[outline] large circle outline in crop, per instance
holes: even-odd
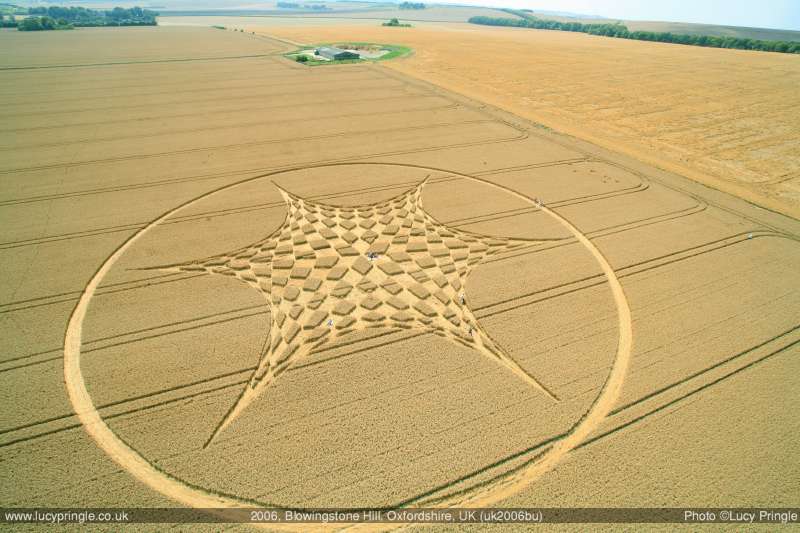
[[[605,383],[590,408],[572,428],[526,466],[480,487],[437,500],[431,507],[488,506],[517,493],[554,466],[570,451],[580,444],[607,416],[618,399],[631,357],[632,345],[632,325],[629,305],[621,284],[607,260],[591,241],[565,218],[527,196],[504,186],[466,174],[424,166],[375,162],[371,163],[337,163],[291,168],[251,177],[213,190],[186,202],[163,214],[131,236],[104,261],[84,288],[69,320],[64,340],[64,377],[69,398],[77,416],[89,435],[108,456],[138,480],[158,492],[186,506],[209,510],[214,509],[253,507],[257,503],[232,496],[208,491],[187,483],[157,468],[114,433],[101,417],[86,387],[80,365],[83,324],[89,304],[102,280],[127,250],[152,229],[181,210],[213,195],[246,183],[276,175],[305,169],[360,165],[396,166],[440,172],[498,189],[539,208],[566,228],[593,256],[601,268],[609,284],[617,309],[619,332],[616,355]],[[292,531],[308,530],[308,524],[269,524],[268,527]],[[358,529],[365,524],[323,524],[316,529],[334,530],[346,527]],[[380,524],[368,524],[370,531]],[[387,529],[395,528],[398,524],[390,524]]]

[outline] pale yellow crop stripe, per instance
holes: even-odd
[[[267,176],[256,176],[228,185],[205,194],[166,213],[137,232],[107,259],[86,286],[73,312],[66,331],[64,349],[64,373],[66,388],[76,414],[90,436],[107,455],[142,483],[183,505],[198,508],[228,508],[253,506],[248,502],[231,497],[216,495],[191,486],[159,470],[119,438],[103,421],[86,388],[80,365],[83,322],[91,299],[100,283],[113,266],[132,245],[150,230],[177,212],[219,192]],[[565,227],[590,251],[600,265],[609,283],[618,312],[619,337],[616,357],[604,387],[587,413],[567,435],[556,443],[537,461],[518,472],[476,491],[438,501],[435,507],[450,507],[458,505],[483,506],[491,505],[520,491],[553,467],[570,451],[583,441],[606,417],[617,401],[630,362],[632,346],[632,325],[629,306],[621,285],[608,261],[589,239],[567,220],[546,207],[541,210],[551,216]],[[396,529],[398,524],[326,524],[309,528],[309,524],[255,524],[265,527],[290,531],[331,531],[345,528],[372,531]],[[431,168],[432,171],[443,172],[496,188],[538,207],[532,199],[513,190],[479,178],[462,174]],[[384,163],[355,163],[362,164],[387,165]],[[425,168],[411,165],[392,165]],[[289,172],[284,170],[270,175]]]

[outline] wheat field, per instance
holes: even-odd
[[[565,32],[457,25],[421,26],[397,32],[394,28],[369,28],[338,25],[319,27],[304,26],[265,28],[246,22],[247,27],[300,42],[348,40],[356,33],[366,40],[404,44],[416,49],[413,57],[386,66],[491,104],[554,129],[628,155],[797,218],[800,213],[800,151],[796,140],[800,137],[800,64],[793,55],[703,48],[659,43],[636,42]]]
[[[242,504],[319,507],[418,506],[460,501],[505,506],[796,506],[799,350],[800,222],[635,158],[541,126],[549,115],[566,125],[581,114],[584,129],[630,147],[635,132],[658,130],[637,148],[673,158],[669,144],[703,152],[691,131],[666,133],[687,111],[676,104],[659,119],[645,112],[647,96],[622,82],[639,72],[631,63],[613,66],[617,42],[541,40],[537,33],[487,31],[486,50],[507,51],[493,63],[463,54],[444,63],[443,50],[466,49],[476,32],[454,25],[436,44],[428,28],[392,35],[361,27],[359,40],[410,44],[415,54],[395,62],[307,67],[283,58],[292,41],[334,40],[341,27],[276,28],[252,33],[168,26],[114,30],[86,29],[33,36],[0,31],[0,46],[22,50],[0,60],[0,150],[0,355],[0,446],[2,507],[156,507]],[[795,172],[789,132],[743,146],[731,163],[742,178],[720,173],[720,181],[789,205],[790,197],[746,176]],[[734,76],[739,60],[761,65],[787,110],[774,121],[792,131],[789,85],[795,68],[770,55],[700,50],[694,68],[727,63]],[[523,82],[512,77],[510,51],[536,45],[545,59],[516,65]],[[588,93],[637,95],[636,103],[603,109]],[[579,81],[562,67],[556,50],[571,46],[573,61],[587,68]],[[696,115],[724,131],[765,117],[713,119],[713,111]],[[650,69],[682,69],[678,59],[652,47]],[[720,172],[724,151],[711,152],[697,169]],[[782,154],[770,164],[757,162],[755,146]],[[597,47],[594,65],[574,50]],[[648,87],[668,95],[675,80]],[[639,117],[620,126],[623,108]],[[714,101],[736,94],[732,81]],[[247,529],[214,523],[199,529]]]

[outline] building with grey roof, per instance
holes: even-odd
[[[361,57],[358,53],[349,51],[334,47],[319,47],[315,52],[315,54],[330,60],[354,59],[358,59]]]

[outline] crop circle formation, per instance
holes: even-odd
[[[81,368],[81,350],[83,323],[90,302],[101,282],[116,262],[145,234],[179,211],[213,195],[243,184],[289,172],[285,170],[249,178],[206,193],[167,212],[134,234],[106,259],[86,286],[70,318],[64,342],[64,376],[69,397],[77,416],[91,437],[107,455],[142,483],[184,505],[203,509],[219,508],[252,507],[253,503],[231,495],[223,495],[193,486],[157,468],[133,448],[117,436],[101,417],[86,387]],[[425,503],[426,506],[484,506],[493,504],[525,488],[543,473],[552,468],[570,451],[583,441],[607,416],[617,399],[627,370],[632,344],[630,309],[619,281],[602,253],[570,222],[528,196],[480,178],[430,167],[431,172],[442,172],[500,190],[539,208],[568,230],[594,257],[607,279],[617,309],[619,332],[616,355],[604,385],[589,409],[571,429],[523,467],[483,485]],[[442,290],[438,300],[424,293],[420,284],[413,309],[403,312],[422,326],[438,327],[456,340],[493,356],[523,378],[528,377],[535,388],[538,383],[503,353],[502,349],[485,336],[466,306],[459,306],[457,294],[464,276],[458,277],[458,267],[451,279],[441,273]],[[422,233],[425,227],[452,241],[451,257],[463,257],[464,272],[493,246],[503,249],[514,245],[510,239],[483,241],[473,235],[456,233],[435,223],[420,207],[421,185],[398,200],[398,207],[386,207],[384,217],[393,209],[400,209],[403,216],[411,212],[409,227],[413,227],[414,206],[419,206],[420,225],[413,230]],[[257,369],[254,378],[256,386],[265,375],[275,375],[274,369],[286,359],[279,360],[292,346],[286,338],[287,331],[296,329],[294,323],[285,327],[272,323],[282,337],[271,360],[267,360],[265,369]],[[264,292],[274,298],[273,322],[294,307],[285,302],[287,295],[296,293],[284,284],[277,293],[271,287]],[[325,209],[284,192],[289,212],[299,220],[310,213]],[[312,340],[318,343],[327,335],[326,324],[335,332],[334,310],[319,321]],[[376,285],[384,278],[369,279],[366,273],[374,269],[359,255],[351,267],[364,274],[364,283]],[[212,264],[173,266],[199,269],[230,269],[230,262],[242,259],[232,256]],[[471,242],[478,242],[474,250],[481,250],[470,264],[468,251],[454,255],[453,250],[468,249]],[[331,286],[314,292],[316,300],[323,299],[337,287]],[[389,269],[376,267],[375,272],[389,273],[388,282],[398,284]],[[367,311],[357,318],[365,324],[369,322],[371,314]],[[309,244],[309,250],[325,248],[322,243]],[[418,171],[427,167],[393,164]],[[299,240],[284,224],[289,239]],[[466,323],[469,335],[455,327]],[[372,231],[370,224],[362,224],[363,233]],[[337,529],[344,524],[323,526],[322,529]],[[382,163],[353,163],[353,165],[386,165]],[[248,273],[257,287],[259,280],[252,273]],[[291,525],[282,525],[285,530],[296,530]],[[344,217],[357,219],[358,212]],[[313,168],[333,167],[337,165],[321,165]],[[218,429],[224,428],[227,423],[225,418]],[[281,241],[273,239],[272,249]],[[349,307],[356,305],[341,299]],[[383,317],[389,326],[390,317]]]

